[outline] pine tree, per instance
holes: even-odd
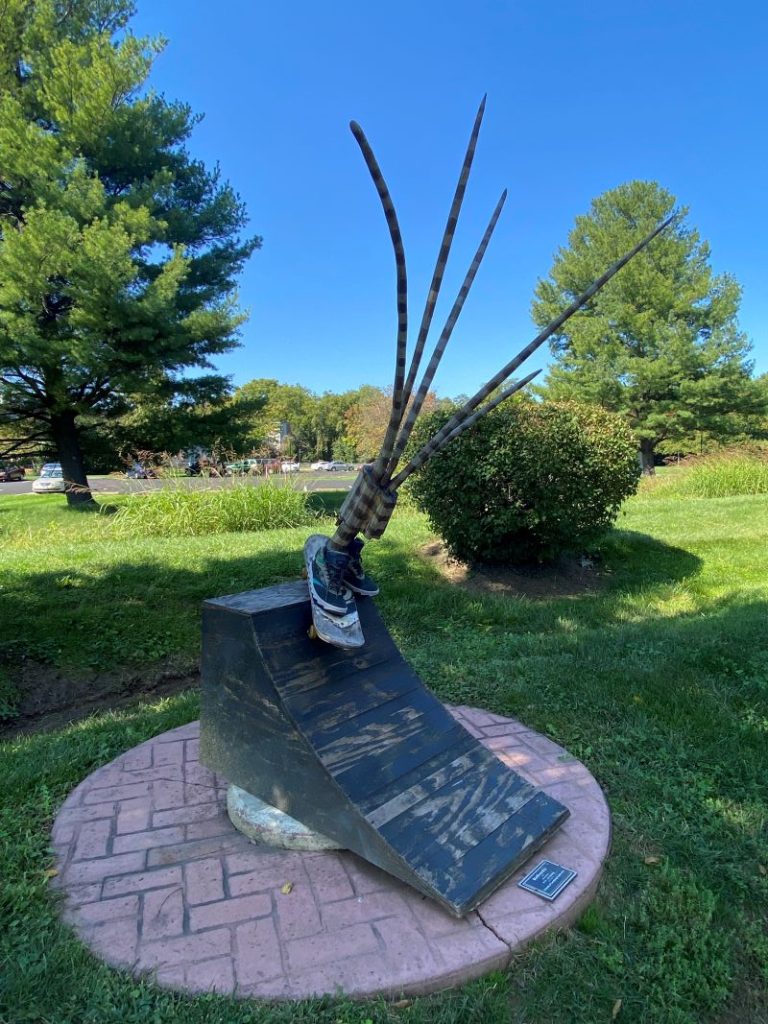
[[[236,304],[235,278],[261,239],[240,237],[246,222],[245,208],[230,186],[187,152],[186,144],[197,120],[187,105],[156,95],[146,87],[153,60],[165,43],[133,36],[128,29],[134,6],[127,0],[7,0],[0,11],[0,417],[12,428],[49,438],[63,465],[70,504],[90,500],[79,435],[81,417],[115,417],[131,409],[131,396],[195,392],[194,377],[184,376],[190,368],[211,368],[211,357],[234,348],[243,315]],[[204,375],[200,385],[207,396],[211,390],[211,374]]]
[[[637,436],[643,469],[652,473],[655,448],[662,442],[702,430],[723,436],[742,422],[743,415],[756,412],[763,399],[751,376],[750,347],[737,322],[741,289],[730,275],[714,275],[709,264],[710,248],[686,222],[684,209],[675,223],[622,270],[587,306],[569,319],[550,344],[557,359],[548,379],[548,393],[554,397],[593,402],[624,415]],[[654,182],[633,181],[596,198],[588,214],[577,218],[566,247],[557,251],[549,278],[538,282],[531,313],[537,325],[544,326],[631,244],[631,240],[674,212],[676,199]]]

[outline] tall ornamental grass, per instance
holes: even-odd
[[[269,480],[255,486],[239,481],[224,484],[216,489],[201,489],[180,483],[157,491],[134,493],[117,511],[111,521],[114,532],[120,537],[195,536],[218,533],[263,531],[309,525],[318,515],[309,505],[309,494],[286,481],[276,482]]]
[[[768,453],[757,450],[728,450],[686,460],[674,474],[673,491],[682,497],[712,498],[764,494],[768,493]]]

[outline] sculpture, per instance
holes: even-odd
[[[394,205],[372,151],[359,125],[351,126],[381,199],[393,245],[397,271],[398,328],[396,366],[389,424],[378,457],[361,471],[341,509],[334,536],[313,535],[304,546],[310,589],[299,581],[206,601],[203,616],[201,761],[236,785],[411,885],[459,917],[475,908],[540,848],[568,817],[568,808],[503,763],[470,734],[430,692],[398,650],[372,602],[361,603],[359,614],[351,592],[374,594],[377,588],[361,567],[362,540],[382,537],[395,507],[398,488],[431,457],[537,375],[505,383],[521,363],[670,222],[663,222],[611,267],[493,377],[400,469],[400,459],[490,240],[506,196],[505,191],[496,206],[418,387],[414,389],[469,175],[486,100],[477,114],[448,218],[409,368],[406,373],[408,320],[405,257]]]
[[[399,224],[390,193],[372,150],[360,126],[354,120],[350,125],[381,200],[395,255],[397,282],[398,325],[395,370],[390,417],[378,457],[361,471],[339,513],[335,533],[328,539],[316,535],[308,541],[305,553],[316,635],[329,642],[347,648],[363,644],[354,595],[374,596],[379,590],[362,568],[360,533],[367,539],[381,538],[394,510],[399,487],[437,453],[495,407],[531,382],[540,370],[505,384],[518,367],[611,279],[627,263],[673,221],[673,216],[665,220],[604,272],[592,285],[477,391],[401,469],[399,463],[500,216],[508,192],[502,191],[415,394],[414,389],[469,177],[486,102],[484,96],[477,113],[447,221],[407,375],[408,305],[406,262]]]

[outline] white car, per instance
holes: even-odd
[[[39,493],[64,492],[66,488],[61,464],[57,463],[50,463],[43,466],[39,477],[32,482],[32,492]]]
[[[310,466],[310,470],[314,471],[323,470],[327,470],[330,464],[327,460],[322,460],[314,462]]]
[[[283,473],[287,473],[298,472],[300,469],[300,464],[296,462],[290,462],[286,461],[281,464],[281,469]]]

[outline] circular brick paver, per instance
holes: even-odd
[[[584,766],[560,747],[512,719],[465,707],[450,709],[457,719],[508,765],[568,806],[572,817],[530,862],[465,919],[458,921],[428,899],[347,851],[304,853],[255,846],[234,828],[226,815],[226,782],[198,762],[198,722],[173,730],[140,745],[90,775],[66,799],[52,829],[60,873],[55,882],[65,893],[64,916],[91,950],[112,965],[137,973],[148,972],[161,985],[197,992],[210,991],[256,998],[300,998],[339,991],[355,997],[425,993],[454,985],[507,965],[513,952],[551,926],[564,927],[578,916],[594,893],[610,840],[610,817],[601,789]],[[516,882],[542,856],[578,871],[577,879],[551,904],[519,888]]]

